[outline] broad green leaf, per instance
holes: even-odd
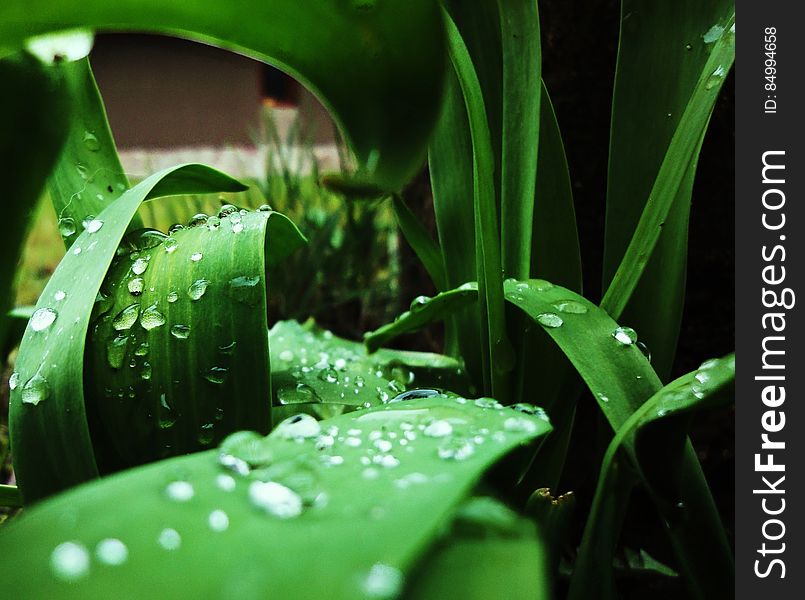
[[[430,277],[437,290],[442,291],[446,289],[446,276],[442,254],[438,244],[432,238],[405,202],[402,196],[397,194],[392,197],[394,212],[397,222],[406,240],[414,251]]]
[[[506,373],[513,368],[514,354],[507,337],[503,297],[500,240],[494,180],[495,162],[492,138],[480,82],[467,47],[450,15],[445,10],[444,15],[446,24],[449,56],[464,98],[469,124],[470,137],[472,145],[473,205],[475,240],[475,257],[479,294],[478,308],[481,325],[481,343],[484,361],[484,390],[505,401],[509,394]]]
[[[59,230],[68,249],[84,228],[93,226],[92,221],[99,213],[130,187],[119,160],[102,101],[87,58],[78,61],[58,63],[53,68],[59,71],[65,82],[65,93],[69,95],[72,108],[69,134],[59,159],[49,179],[49,192],[58,220]],[[134,216],[129,229],[142,227],[139,216]]]
[[[221,449],[160,462],[87,484],[28,510],[0,533],[0,554],[9,556],[22,546],[26,552],[0,564],[0,590],[18,597],[105,598],[123,593],[131,597],[209,597],[264,598],[267,592],[279,598],[372,598],[397,596],[420,556],[450,520],[456,507],[488,468],[508,452],[550,431],[549,423],[539,417],[506,409],[492,403],[440,397],[396,403],[337,417],[320,424],[310,417],[293,418],[279,425],[267,439],[246,431],[226,440]],[[483,429],[483,443],[473,439]]]
[[[636,327],[652,351],[657,371],[663,379],[668,378],[675,350],[684,299],[688,215],[698,155],[716,98],[734,60],[734,2],[727,0],[704,3],[692,0],[643,2],[624,0],[622,4],[621,36],[613,101],[604,261],[604,286],[607,290],[602,305],[614,318],[625,318]]]
[[[412,302],[409,310],[403,313],[393,322],[365,335],[364,339],[368,352],[374,352],[384,344],[402,334],[416,331],[433,322],[446,319],[454,314],[478,301],[478,285],[474,282],[469,282],[460,287],[440,293],[432,298],[422,296],[415,298]]]
[[[97,216],[101,228],[90,228],[80,234],[43,291],[22,341],[14,375],[18,382],[10,397],[10,430],[14,453],[15,473],[25,497],[29,502],[96,476],[98,472],[87,422],[83,389],[84,346],[90,319],[90,309],[130,221],[144,200],[172,194],[241,190],[243,185],[216,171],[197,165],[184,165],[156,173],[127,192]]]
[[[61,89],[64,84],[55,72],[40,64],[33,57],[20,55],[0,60],[0,77],[4,92],[0,96],[0,162],[3,166],[3,189],[6,198],[4,212],[6,230],[0,240],[0,328],[0,346],[6,346],[6,336],[10,322],[6,314],[13,304],[14,276],[22,251],[22,246],[27,226],[45,182],[47,175],[55,162],[67,132],[69,106]]]
[[[103,472],[209,447],[233,431],[247,427],[266,434],[270,428],[270,383],[266,307],[266,268],[303,244],[305,239],[285,216],[271,211],[246,212],[228,204],[219,214],[198,220],[167,235],[155,230],[138,230],[128,235],[105,279],[92,318],[86,351],[85,390],[90,414],[91,432]]]
[[[449,357],[437,354],[381,349],[370,356],[363,344],[343,339],[317,326],[311,321],[301,325],[295,321],[280,321],[270,329],[269,338],[272,372],[274,414],[285,417],[303,410],[319,417],[335,416],[343,412],[385,403],[410,389],[415,392],[447,389],[469,394],[470,387],[461,363]]]
[[[343,129],[363,169],[358,178],[388,191],[398,191],[421,165],[430,133],[438,113],[444,69],[444,35],[437,2],[426,0],[355,1],[351,0],[233,0],[228,2],[168,0],[90,0],[79,4],[69,0],[9,0],[0,7],[0,55],[20,46],[26,37],[75,26],[114,31],[144,31],[176,35],[234,50],[278,66],[306,84],[328,106]]]
[[[531,276],[532,223],[534,216],[534,192],[537,169],[541,114],[541,65],[540,26],[536,0],[497,0],[501,30],[502,72],[502,136],[500,166],[500,209],[503,270],[507,277],[524,278]]]
[[[698,465],[691,462],[686,434],[693,413],[725,404],[733,401],[734,379],[734,354],[723,358],[706,361],[697,371],[684,375],[658,391],[618,430],[606,453],[571,584],[569,598],[587,598],[592,593],[615,597],[610,567],[631,489],[638,476],[652,496],[664,520],[681,566],[680,572],[687,577],[692,598],[710,598],[728,595],[733,582],[733,563],[730,548],[720,524],[720,516],[709,495],[701,492],[707,488]]]
[[[536,531],[533,523],[492,498],[481,496],[469,498],[456,511],[450,533],[436,543],[428,555],[423,558],[406,591],[406,597],[427,599],[434,598],[444,599],[483,600],[490,598],[527,599],[550,599],[551,580],[546,569],[545,546],[542,536]]]

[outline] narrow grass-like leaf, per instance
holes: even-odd
[[[14,452],[15,472],[26,500],[32,501],[95,476],[98,472],[86,417],[83,388],[83,354],[90,316],[90,310],[130,220],[144,200],[164,195],[221,191],[237,191],[244,188],[240,183],[211,169],[197,165],[184,165],[156,173],[124,194],[97,217],[102,224],[101,229],[84,231],[72,246],[43,291],[22,341],[16,368],[19,383],[10,394],[10,431]]]
[[[239,51],[279,66],[309,86],[334,113],[363,168],[363,179],[388,191],[398,191],[422,164],[428,138],[438,113],[444,69],[444,35],[438,4],[429,0],[393,0],[389,2],[358,2],[318,0],[301,3],[295,0],[233,0],[228,2],[169,0],[89,0],[78,4],[70,0],[8,0],[0,6],[0,55],[21,45],[25,37],[78,25],[100,30],[145,31],[177,35]]]
[[[465,308],[478,301],[478,285],[474,282],[469,282],[461,287],[441,293],[431,298],[423,297],[415,298],[409,310],[402,314],[393,322],[365,335],[364,340],[369,352],[373,352],[392,339],[402,334],[416,331],[427,325],[440,320],[444,320]]]
[[[244,432],[226,441],[220,449],[149,465],[85,485],[32,509],[2,530],[0,552],[7,557],[23,543],[27,552],[0,564],[0,589],[20,597],[38,596],[91,599],[124,593],[133,597],[207,597],[229,594],[241,598],[264,598],[267,591],[279,598],[326,597],[337,599],[395,597],[403,590],[404,578],[487,468],[509,451],[550,431],[549,423],[539,417],[501,408],[483,408],[463,399],[433,398],[391,404],[330,419],[320,424],[310,417],[286,421],[267,438]],[[488,430],[484,444],[472,441],[479,430]],[[64,560],[78,555],[85,560]]]
[[[274,263],[304,243],[304,239],[287,217],[272,211],[247,212],[230,205],[204,222],[177,230],[168,236],[154,230],[138,230],[126,237],[121,254],[114,261],[101,288],[102,297],[96,304],[87,348],[86,391],[91,414],[91,435],[105,462],[99,466],[104,472],[209,447],[236,429],[249,428],[266,434],[270,428],[270,384],[266,307],[266,265]]]
[[[0,345],[6,346],[6,336],[10,323],[7,314],[13,303],[14,278],[28,224],[48,174],[56,160],[67,133],[69,105],[62,91],[63,83],[54,71],[40,64],[33,57],[20,55],[0,60],[0,78],[4,91],[0,96],[0,162],[3,166],[3,188],[6,199],[4,213],[5,232],[0,238]]]
[[[449,389],[461,393],[469,393],[470,386],[461,363],[449,357],[437,354],[381,349],[370,356],[362,344],[340,338],[310,322],[301,325],[295,321],[280,321],[271,328],[269,334],[275,414],[285,417],[303,410],[319,417],[332,417],[342,412],[389,402],[400,394],[412,389]]]
[[[470,55],[458,29],[446,11],[445,14],[448,43],[448,53],[463,94],[468,118],[473,152],[473,198],[475,233],[475,256],[479,293],[479,308],[482,345],[486,359],[485,378],[485,388],[495,396],[505,401],[509,393],[506,375],[514,366],[514,353],[507,338],[503,297],[500,243],[494,181],[494,169],[495,165],[492,142],[482,90]]]
[[[524,278],[531,277],[532,223],[534,212],[534,189],[537,173],[538,140],[540,135],[541,67],[540,26],[536,0],[497,0],[501,32],[502,64],[502,135],[500,168],[500,209],[503,270],[507,277]]]
[[[433,240],[415,215],[410,209],[401,195],[395,194],[392,198],[395,217],[402,233],[428,273],[437,290],[442,291],[446,289],[446,277],[442,254],[438,244]]]
[[[63,78],[72,108],[69,133],[58,162],[50,177],[48,186],[51,200],[57,214],[59,230],[68,249],[84,228],[94,226],[92,219],[130,187],[119,160],[102,101],[87,58],[78,61],[58,63],[55,67]],[[139,216],[135,215],[130,226],[133,230],[142,226]]]
[[[661,2],[650,4],[625,2],[618,70],[613,114],[604,277],[608,287],[600,305],[615,318],[621,317],[648,267],[651,274],[634,300],[634,312],[629,314],[630,322],[640,330],[654,353],[659,373],[666,378],[673,357],[683,301],[688,212],[698,152],[718,93],[733,63],[735,51],[735,16],[731,1],[706,4]],[[664,74],[656,85],[658,67]]]
[[[0,484],[0,507],[18,507],[22,506],[22,496],[17,486],[11,485]]]
[[[593,593],[615,598],[611,570],[614,551],[631,489],[638,476],[651,494],[665,522],[680,563],[682,573],[688,580],[692,598],[711,598],[730,594],[734,568],[728,543],[720,525],[720,518],[711,498],[700,493],[704,480],[700,470],[692,470],[698,476],[692,479],[686,432],[693,413],[732,402],[734,383],[734,355],[707,361],[696,371],[679,378],[657,392],[618,430],[605,455],[596,492],[571,582],[569,598],[587,598]]]

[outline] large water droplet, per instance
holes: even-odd
[[[178,247],[178,243],[176,239],[172,237],[167,237],[164,241],[163,245],[166,253],[170,254],[174,252]]]
[[[198,213],[192,217],[188,223],[188,227],[195,227],[206,224],[209,216],[203,213]]]
[[[200,261],[203,257],[203,254],[200,252],[194,252],[190,257],[191,262],[196,262]]]
[[[138,257],[133,263],[131,267],[132,272],[136,275],[140,275],[144,273],[148,267],[149,257]]]
[[[549,328],[557,328],[562,326],[564,321],[560,316],[554,313],[546,312],[537,315],[536,319],[538,323],[544,327]]]
[[[588,308],[580,302],[570,299],[572,300],[564,300],[554,303],[555,308],[560,312],[572,314],[584,314],[588,312]]]
[[[192,283],[189,287],[187,291],[188,296],[194,301],[199,300],[205,293],[210,283],[210,281],[206,279],[198,279]]]
[[[475,450],[473,444],[467,439],[460,437],[451,437],[438,448],[437,453],[440,458],[447,460],[463,461],[473,455]]]
[[[300,440],[314,437],[319,435],[321,431],[321,427],[318,421],[313,417],[307,414],[299,414],[288,418],[279,423],[272,434],[284,439],[291,439]]]
[[[129,339],[127,335],[118,335],[107,343],[107,361],[111,368],[118,369],[122,366],[125,356],[127,344]]]
[[[71,236],[76,233],[76,227],[74,219],[67,217],[63,217],[58,220],[58,225],[59,231],[62,237],[66,238]]]
[[[88,575],[90,567],[90,556],[85,546],[77,542],[64,542],[56,547],[51,554],[50,563],[53,574],[58,578],[65,581],[76,581]]]
[[[186,339],[189,337],[191,329],[189,326],[181,324],[176,324],[171,327],[171,332],[172,336],[178,339]]]
[[[318,401],[318,397],[313,388],[303,383],[299,383],[295,385],[281,387],[277,392],[277,398],[280,403],[284,405],[301,404],[306,404]]]
[[[118,313],[113,320],[113,326],[116,331],[121,331],[130,329],[136,321],[139,315],[139,304],[131,304]]]
[[[42,401],[48,399],[50,392],[50,386],[47,380],[38,373],[33,376],[23,385],[22,392],[22,402],[36,406]]]
[[[119,566],[126,562],[128,555],[128,549],[124,543],[120,540],[115,538],[107,538],[100,541],[97,545],[95,551],[96,558],[103,564],[114,566]]]
[[[229,517],[225,511],[219,509],[211,512],[208,518],[208,523],[211,530],[215,532],[222,532],[229,528]]]
[[[721,38],[725,30],[723,26],[717,24],[713,26],[702,36],[705,43],[708,44],[714,43],[716,41]]]
[[[9,378],[8,385],[10,390],[13,391],[18,387],[20,378],[19,372],[14,371]]]
[[[253,505],[271,515],[283,519],[298,517],[302,513],[303,505],[301,497],[289,488],[279,483],[272,481],[265,482],[261,481],[253,481],[249,488],[249,497]]]
[[[133,279],[128,282],[127,287],[129,292],[134,296],[139,296],[143,293],[144,285],[144,280],[138,277]]]
[[[154,304],[143,311],[140,320],[140,325],[146,330],[151,330],[165,324],[166,320],[165,315],[158,311],[155,304]]]
[[[238,212],[238,208],[236,206],[229,204],[223,204],[219,210],[218,215],[219,218],[224,218],[228,216]]]
[[[431,298],[424,295],[420,295],[412,300],[410,304],[409,310],[412,312],[416,312],[423,309],[431,300]]]
[[[434,420],[426,426],[422,433],[429,437],[445,437],[452,434],[453,428],[449,422],[445,420]]]
[[[176,291],[172,291],[167,294],[166,300],[167,298],[168,303],[173,303],[177,301],[178,299],[178,294]]]
[[[441,395],[441,391],[434,389],[421,388],[407,391],[399,394],[390,400],[389,403],[394,403],[417,399],[432,397]]]
[[[103,226],[104,222],[101,220],[96,218],[92,218],[87,220],[83,222],[83,226],[87,232],[91,233],[95,233],[100,230]]]
[[[638,336],[634,329],[627,327],[618,327],[613,331],[611,335],[617,342],[623,345],[631,345],[637,342]]]
[[[65,299],[67,295],[65,291],[61,290],[57,290],[54,294],[54,300],[57,301],[61,301]]]
[[[58,314],[54,309],[48,308],[40,308],[34,312],[30,320],[30,326],[33,331],[42,331],[50,327],[57,318]]]
[[[708,79],[705,85],[705,89],[710,90],[719,85],[724,78],[726,74],[725,68],[720,64],[713,72]]]
[[[332,367],[328,367],[321,369],[318,376],[320,380],[324,381],[328,383],[338,383],[339,379],[338,372]]]
[[[232,434],[225,438],[220,445],[219,463],[241,475],[247,475],[252,468],[263,467],[273,462],[273,453],[267,443],[265,438],[252,431],[240,431]]]

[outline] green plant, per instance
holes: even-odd
[[[550,597],[569,573],[569,598],[615,597],[615,573],[680,574],[691,598],[723,597],[732,587],[732,552],[687,432],[695,411],[731,402],[734,358],[715,359],[665,386],[676,343],[684,291],[686,227],[698,154],[717,95],[734,59],[734,6],[729,2],[623,1],[610,145],[603,303],[599,307],[581,294],[581,266],[570,180],[557,120],[541,78],[538,9],[534,1],[434,2],[427,0],[195,3],[143,0],[68,2],[7,2],[0,10],[0,75],[18,92],[1,111],[3,153],[26,158],[7,178],[20,199],[9,207],[21,224],[46,179],[68,251],[33,309],[3,314],[3,334],[28,319],[11,379],[10,430],[17,486],[0,487],[3,505],[35,504],[0,533],[0,551],[20,557],[0,566],[0,586],[16,596],[104,597],[122,590],[130,596],[433,597]],[[201,39],[278,63],[317,91],[340,123],[356,159],[356,171],[322,178],[330,187],[355,198],[391,198],[398,224],[441,293],[433,298],[417,297],[397,320],[366,335],[365,346],[339,338],[312,323],[280,322],[268,328],[267,295],[273,269],[305,242],[291,220],[268,207],[252,212],[228,204],[167,233],[142,227],[140,204],[176,194],[240,192],[244,185],[204,166],[183,165],[157,173],[132,187],[123,175],[87,59],[92,35],[83,29],[51,36],[64,27],[149,30]],[[586,385],[611,429],[589,515],[574,513],[572,494],[553,498],[569,455],[577,403]],[[642,549],[617,548],[633,487],[641,486],[655,508],[674,555],[671,570]],[[424,157],[427,143],[438,238],[434,241],[399,192]],[[380,348],[394,336],[445,320],[445,356]],[[35,143],[13,137],[19,118],[39,132]],[[623,317],[636,326],[655,358],[652,365],[634,330],[618,324]],[[285,172],[285,189],[305,198],[302,184]],[[50,120],[48,111],[67,106],[70,120]],[[21,240],[9,238],[9,254],[15,261]]]

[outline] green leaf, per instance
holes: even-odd
[[[475,257],[479,294],[479,317],[481,324],[481,342],[484,360],[484,389],[504,401],[508,398],[509,393],[506,375],[514,366],[514,353],[507,338],[503,297],[503,282],[499,231],[494,180],[495,161],[491,134],[481,85],[467,47],[450,15],[445,10],[444,15],[447,30],[448,52],[463,95],[468,118],[472,150],[473,195],[475,243]]]
[[[135,597],[206,597],[224,595],[240,598],[264,598],[267,590],[278,598],[321,597],[337,598],[392,597],[399,594],[405,577],[486,469],[511,450],[549,432],[551,426],[542,418],[501,408],[483,408],[463,399],[432,398],[395,403],[338,417],[319,424],[311,418],[294,418],[279,425],[268,439],[244,431],[227,440],[219,452],[205,452],[149,465],[82,486],[27,511],[1,532],[0,551],[5,556],[24,546],[26,552],[0,564],[1,587],[20,597],[104,598],[124,592]],[[485,427],[489,432],[484,443],[471,442],[469,438]]]
[[[129,235],[106,277],[93,316],[87,349],[86,386],[92,435],[103,471],[129,467],[160,458],[195,451],[218,443],[230,432],[247,427],[267,434],[271,425],[269,363],[266,308],[266,268],[303,244],[305,239],[285,216],[271,211],[246,212],[229,205],[202,223],[176,230],[169,236],[154,230],[139,230]]]
[[[6,347],[6,336],[10,322],[6,315],[13,302],[15,271],[21,255],[24,236],[47,175],[55,162],[67,132],[69,107],[64,94],[60,93],[63,83],[57,74],[30,57],[21,55],[0,60],[0,77],[5,93],[0,94],[0,162],[3,166],[3,187],[6,198],[4,213],[6,230],[0,241],[0,290],[0,346]]]
[[[692,598],[711,598],[727,594],[733,583],[734,569],[730,548],[721,526],[719,514],[709,495],[701,492],[707,489],[700,469],[693,468],[686,436],[691,417],[696,412],[732,402],[734,387],[734,354],[723,358],[706,361],[697,371],[686,374],[659,390],[621,427],[607,449],[571,584],[569,598],[587,598],[592,592],[599,596],[602,590],[610,597],[615,597],[610,567],[628,499],[637,474],[652,496],[666,525],[681,566],[680,572],[687,578]]]
[[[18,507],[22,506],[22,497],[17,486],[0,484],[0,507]]]
[[[418,330],[436,321],[445,320],[459,311],[477,302],[478,298],[478,285],[474,282],[469,282],[461,287],[443,292],[431,298],[422,296],[414,299],[409,310],[403,313],[394,321],[364,336],[364,340],[369,353],[374,352],[384,344],[400,335]]]
[[[438,4],[430,0],[356,1],[237,0],[231,2],[167,0],[123,0],[112,3],[102,0],[91,0],[78,4],[69,0],[11,0],[0,6],[0,55],[21,45],[25,37],[78,25],[98,30],[141,31],[171,34],[221,46],[276,65],[302,81],[321,98],[339,122],[362,166],[361,178],[386,191],[398,191],[422,164],[428,139],[438,113],[444,69],[444,34]]]
[[[319,417],[331,417],[347,411],[385,403],[407,390],[421,391],[449,389],[468,394],[470,386],[461,363],[449,357],[436,354],[382,349],[370,356],[362,344],[340,338],[308,321],[305,325],[294,321],[280,321],[273,326],[269,333],[275,416],[286,417],[303,410]]]
[[[688,216],[699,150],[718,94],[734,60],[734,4],[731,0],[703,3],[692,0],[647,3],[625,0],[622,4],[621,38],[613,102],[604,262],[604,286],[608,287],[601,306],[615,318],[624,318],[637,329],[652,351],[657,371],[664,380],[668,377],[675,350],[684,299]]]
[[[130,186],[119,160],[106,116],[105,109],[87,58],[78,61],[57,63],[53,68],[59,71],[65,82],[64,93],[68,94],[72,107],[69,133],[60,157],[49,179],[49,192],[58,220],[59,230],[68,249],[83,229],[104,209],[118,198]],[[130,230],[142,227],[141,219],[135,215],[130,226]]]
[[[442,254],[438,245],[410,209],[401,195],[395,194],[392,198],[395,217],[402,233],[426,270],[437,290],[442,291],[446,289],[446,277]]]
[[[536,0],[497,0],[500,21],[502,57],[502,136],[500,166],[500,204],[503,271],[507,277],[526,278],[531,275],[532,223],[534,216],[534,193],[537,169],[541,114],[541,65],[540,26]]]
[[[234,180],[209,168],[196,165],[184,165],[156,173],[125,193],[115,202],[97,216],[102,228],[82,232],[45,287],[23,338],[16,367],[18,383],[10,398],[10,430],[14,453],[15,472],[26,501],[33,501],[64,488],[97,476],[97,468],[85,412],[83,386],[83,354],[90,316],[90,310],[130,220],[144,200],[171,194],[239,190],[244,187]]]

